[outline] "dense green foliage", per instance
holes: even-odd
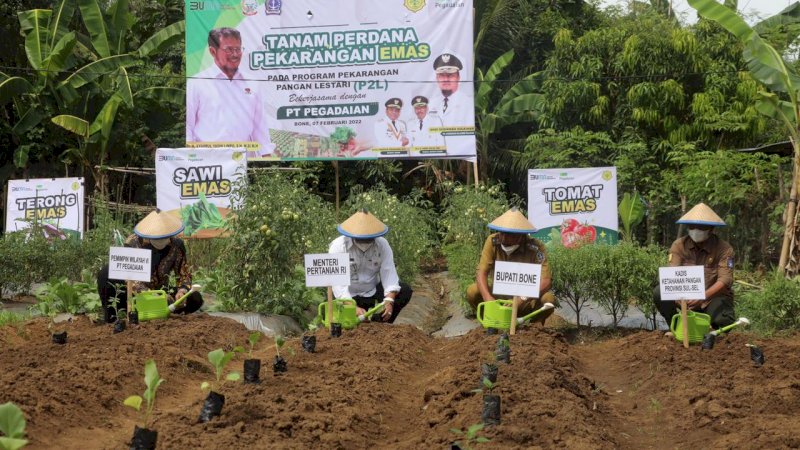
[[[755,289],[749,289],[737,294],[735,305],[737,316],[748,318],[751,322],[751,326],[753,330],[767,334],[771,334],[783,331],[794,331],[800,329],[800,282],[796,279],[790,280],[778,274],[773,274],[762,287]]]

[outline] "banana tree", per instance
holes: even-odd
[[[797,127],[800,122],[800,106],[798,102],[798,92],[800,88],[800,76],[792,65],[786,62],[778,51],[768,43],[732,9],[713,0],[688,0],[689,4],[703,17],[717,23],[729,32],[737,37],[744,47],[743,56],[749,71],[765,88],[761,93],[756,107],[759,112],[783,123],[792,143],[794,151],[793,176],[790,199],[786,210],[784,235],[778,270],[791,277],[796,276],[800,267],[800,261],[788,261],[800,243],[796,232],[797,218],[796,198],[798,190],[800,167],[800,132]],[[770,26],[800,23],[800,4],[795,3],[755,27],[762,30]]]
[[[495,60],[485,73],[480,69],[476,69],[476,80],[478,87],[475,96],[476,134],[479,160],[483,179],[487,177],[489,157],[496,150],[500,152],[509,150],[497,147],[490,150],[494,143],[491,136],[506,126],[522,122],[535,122],[543,108],[544,96],[539,92],[541,73],[536,73],[528,76],[518,81],[495,102],[496,92],[501,85],[496,85],[498,77],[514,58],[514,51],[510,50]]]
[[[21,29],[25,37],[25,48],[29,66],[35,70],[33,80],[0,74],[0,104],[12,101],[19,119],[12,130],[22,143],[28,130],[44,126],[45,119],[78,136],[78,144],[61,154],[62,158],[79,162],[93,173],[97,189],[105,190],[104,175],[101,169],[109,155],[109,146],[113,124],[121,105],[133,109],[135,96],[128,71],[180,40],[184,31],[184,22],[180,21],[166,27],[139,44],[130,38],[130,30],[137,20],[130,12],[128,0],[116,0],[103,5],[97,0],[62,0],[54,10],[32,10],[19,13]],[[172,88],[143,90],[140,95],[182,102],[182,90]],[[18,167],[25,167],[28,157],[25,145],[20,145],[16,151],[14,159]],[[84,27],[74,30],[67,28],[78,10]]]

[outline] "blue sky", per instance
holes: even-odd
[[[739,0],[739,10],[746,18],[749,24],[771,16],[782,10],[796,0]],[[696,12],[688,4],[686,0],[673,0],[673,7],[683,22],[692,23],[696,22]],[[600,5],[622,5],[629,4],[629,0],[599,0]]]

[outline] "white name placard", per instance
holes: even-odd
[[[109,279],[120,280],[127,280],[148,282],[151,281],[151,260],[152,254],[151,250],[122,247],[111,247],[109,251]]]
[[[350,285],[350,272],[349,255],[346,253],[332,253],[330,254],[305,254],[305,274],[307,287],[317,287]]]
[[[705,291],[704,266],[682,266],[680,267],[659,267],[659,280],[661,299],[666,301],[685,300],[705,300]]]
[[[517,263],[496,261],[493,282],[493,293],[497,295],[507,295],[534,298],[539,298],[542,265],[538,264]]]

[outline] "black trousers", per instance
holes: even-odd
[[[726,296],[719,295],[711,298],[709,303],[706,308],[694,310],[711,316],[712,327],[716,329],[732,324],[736,321],[736,317],[733,302],[733,298]],[[675,314],[679,313],[680,309],[678,301],[662,301],[658,285],[654,291],[654,301],[657,308],[662,316],[669,324]]]
[[[409,302],[413,293],[413,291],[410,286],[402,282],[400,284],[401,289],[395,299],[393,306],[392,314],[388,322],[393,323],[399,313]],[[383,301],[384,295],[383,297],[384,290],[381,282],[376,287],[375,292],[371,297],[355,296],[354,299],[359,307],[366,309],[368,309]],[[369,319],[375,321],[381,321],[381,314],[375,314]]]
[[[112,299],[116,299],[117,304],[116,310],[127,310],[127,297],[126,282],[122,280],[109,279],[109,267],[106,265],[100,269],[97,275],[98,292],[104,311],[104,316],[106,323],[114,323],[117,318]],[[176,311],[176,313],[185,314],[196,312],[203,304],[202,295],[198,292],[193,292],[184,303],[184,307]],[[171,290],[170,295],[174,296],[177,291],[177,288]]]

